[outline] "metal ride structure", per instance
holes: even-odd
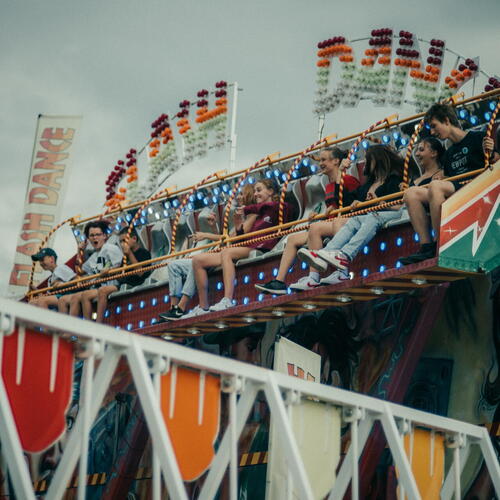
[[[492,165],[486,154],[483,168],[456,178],[467,185],[444,205],[438,256],[421,263],[403,267],[397,258],[415,252],[418,241],[407,219],[383,229],[352,263],[353,278],[345,283],[277,297],[256,293],[253,283],[274,277],[281,254],[279,246],[266,254],[249,257],[236,264],[235,308],[172,323],[159,323],[157,314],[168,307],[169,289],[166,280],[154,280],[111,297],[104,322],[116,329],[63,318],[19,304],[1,304],[3,367],[2,407],[1,440],[7,456],[16,455],[9,474],[17,492],[28,495],[29,485],[11,417],[17,422],[15,404],[9,415],[8,391],[24,389],[29,339],[32,334],[44,343],[51,363],[48,369],[51,390],[57,384],[58,348],[85,360],[79,413],[54,475],[47,480],[47,498],[60,498],[66,489],[79,485],[79,498],[84,498],[84,484],[98,473],[109,477],[105,492],[128,492],[135,470],[124,471],[121,465],[87,471],[87,459],[91,454],[88,433],[115,370],[138,390],[135,407],[142,410],[146,421],[134,423],[130,445],[115,453],[123,458],[130,451],[129,464],[152,464],[152,498],[159,498],[165,485],[170,497],[186,498],[198,490],[201,498],[213,498],[217,493],[236,498],[243,479],[238,454],[258,450],[250,462],[257,464],[265,453],[248,445],[249,414],[262,403],[279,429],[278,444],[287,456],[286,497],[316,498],[315,480],[311,478],[295,430],[294,409],[316,401],[324,411],[334,409],[348,431],[342,436],[345,455],[336,477],[334,466],[324,472],[333,479],[327,497],[341,499],[349,486],[353,498],[365,498],[387,442],[396,470],[392,483],[398,483],[399,497],[420,498],[422,481],[415,472],[418,433],[428,433],[432,449],[450,448],[440,492],[442,498],[460,497],[471,485],[467,473],[473,455],[479,454],[486,465],[485,471],[498,495],[498,462],[486,429],[395,405],[403,402],[410,383],[452,283],[474,282],[499,265],[495,222],[498,212],[500,164]],[[309,228],[311,218],[305,216],[305,208],[314,198],[308,184],[315,170],[316,152],[335,144],[349,150],[353,170],[362,171],[364,151],[372,141],[390,145],[406,156],[403,186],[408,187],[408,163],[419,134],[427,134],[421,113],[405,119],[385,118],[359,133],[338,139],[333,135],[320,139],[300,152],[283,157],[270,154],[241,172],[214,173],[188,189],[165,189],[140,202],[107,206],[106,215],[115,216],[114,230],[137,228],[145,245],[153,244],[153,226],[158,220],[172,231],[164,236],[171,251],[145,262],[112,270],[108,275],[80,277],[66,285],[66,291],[80,290],[111,278],[162,268],[173,259],[201,250],[218,251],[222,248],[284,236]],[[356,375],[361,386],[345,385],[351,390],[385,399],[376,401],[366,396],[308,382],[176,345],[202,346],[207,333],[216,332],[228,344],[235,333],[264,324],[285,323],[282,318],[333,310],[348,317],[355,309],[374,318],[363,340],[385,345],[375,364],[360,360],[367,369]],[[268,177],[281,183],[279,226],[239,237],[227,234],[231,204],[241,186]],[[186,471],[186,456],[179,448],[179,434],[172,417],[182,407],[178,393],[190,394],[197,402],[196,410],[183,414],[184,421],[204,422],[207,414],[227,430],[208,444],[210,458],[201,476]],[[344,78],[346,100],[353,91],[357,100],[365,92],[379,100],[402,98],[399,83],[371,70],[376,63],[387,67],[387,36],[385,32],[372,35],[376,50],[351,84]],[[457,94],[450,99],[467,128],[483,128],[491,138],[497,123],[499,89],[487,89],[484,94],[466,99]],[[185,214],[195,220],[206,206],[215,213],[222,231],[219,239],[209,244],[182,250],[185,234],[176,228]],[[436,87],[436,62],[420,76],[415,73],[417,57],[406,51],[400,55],[398,75],[422,81],[430,95],[449,98]],[[403,191],[351,207],[342,206],[328,215],[351,217],[400,203]],[[190,446],[188,463],[207,453],[195,426],[181,436]],[[351,64],[345,41],[329,40],[320,57],[341,56],[340,62]],[[284,224],[282,207],[286,195],[295,195],[302,217]],[[449,88],[454,90],[477,73],[470,61],[466,69],[457,68]],[[215,302],[222,294],[221,271],[214,269],[209,278],[210,299]],[[71,220],[78,241],[84,223],[99,216],[84,220]],[[287,275],[292,279],[304,275],[305,266],[293,266]],[[425,467],[432,472],[439,468],[432,452]],[[414,35],[400,32],[400,45],[409,45]],[[184,111],[177,126],[187,133]],[[43,287],[29,294],[56,293]],[[207,395],[214,389],[219,407]],[[433,43],[433,57],[444,48]],[[231,165],[234,161],[235,134],[231,146]],[[185,376],[196,379],[194,385],[186,386]],[[275,452],[270,441],[265,460]],[[166,123],[158,119],[154,133]],[[78,476],[72,474],[80,456]],[[238,87],[234,84],[234,113]],[[358,355],[346,349],[345,358]],[[335,325],[328,336],[338,335]],[[153,447],[150,455],[146,435]],[[18,441],[26,439],[20,430]],[[161,337],[171,343],[148,337]],[[66,339],[73,334],[72,345]],[[391,84],[391,94],[384,94]],[[121,358],[121,371],[116,368]]]
[[[394,461],[399,471],[401,491],[411,499],[421,499],[403,441],[405,435],[411,436],[420,427],[445,437],[446,446],[452,450],[453,462],[442,488],[441,498],[461,497],[460,473],[471,448],[479,447],[498,495],[500,491],[500,468],[486,429],[393,404],[388,402],[283,375],[272,371],[149,338],[123,332],[58,315],[52,312],[35,310],[27,305],[1,300],[0,304],[1,344],[3,350],[10,336],[21,336],[34,328],[50,344],[56,338],[63,344],[69,335],[74,336],[87,365],[80,411],[68,438],[65,449],[45,497],[50,500],[61,498],[78,462],[79,464],[78,499],[85,499],[88,433],[120,358],[125,358],[137,389],[153,445],[153,499],[160,498],[162,477],[171,498],[188,499],[159,396],[165,374],[178,372],[181,367],[198,373],[201,380],[213,375],[217,380],[220,393],[227,393],[229,400],[228,424],[217,451],[208,467],[208,474],[199,495],[203,499],[214,498],[225,472],[229,469],[230,499],[237,499],[237,450],[238,440],[257,395],[263,392],[273,418],[279,423],[279,440],[287,455],[289,480],[305,499],[313,499],[312,488],[302,461],[288,414],[288,408],[313,398],[318,405],[335,407],[341,414],[344,424],[349,426],[351,435],[350,446],[329,495],[329,499],[342,498],[350,483],[352,498],[358,498],[358,460],[375,423],[380,423]],[[7,465],[16,496],[27,500],[36,498],[7,394],[10,388],[0,378],[0,436],[3,453],[9,457]],[[200,387],[196,412],[203,412],[204,396]],[[24,352],[19,348],[18,363],[23,363]],[[32,425],[36,426],[37,416],[33,414]],[[94,375],[94,366],[98,359],[100,363]]]

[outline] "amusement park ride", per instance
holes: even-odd
[[[478,60],[459,57],[445,77],[444,55],[452,53],[439,38],[425,43],[411,33],[383,28],[372,32],[360,63],[356,66],[353,44],[340,35],[318,43],[316,112],[321,135],[325,114],[368,98],[376,105],[399,107],[407,99],[419,113],[402,120],[394,114],[349,137],[324,136],[300,152],[283,157],[266,156],[244,171],[217,172],[186,189],[161,188],[172,171],[226,144],[227,114],[231,110],[231,167],[235,158],[235,119],[238,85],[219,81],[213,91],[199,90],[196,104],[184,99],[176,116],[177,134],[164,113],[153,122],[151,137],[143,150],[130,149],[107,179],[105,212],[86,219],[68,218],[47,236],[68,222],[78,243],[87,221],[106,218],[116,232],[134,228],[153,259],[111,270],[104,276],[80,276],[56,291],[78,291],[119,276],[153,271],[144,284],[111,294],[103,326],[20,303],[0,300],[0,498],[167,498],[269,498],[332,499],[341,498],[487,498],[500,497],[498,429],[500,384],[492,382],[500,353],[494,295],[480,304],[486,278],[500,266],[500,164],[484,159],[484,168],[455,177],[465,186],[443,204],[437,257],[403,267],[398,258],[416,252],[419,243],[407,216],[389,223],[354,260],[349,281],[276,297],[260,293],[254,285],[276,277],[286,237],[311,225],[310,214],[319,208],[316,219],[325,218],[324,185],[316,165],[318,151],[335,144],[349,151],[353,175],[362,178],[365,150],[373,143],[389,144],[405,158],[404,189],[407,185],[409,161],[418,136],[428,134],[422,112],[436,100],[453,104],[464,129],[479,129],[494,137],[500,105],[500,81],[490,76],[483,93],[466,98],[457,91],[469,80],[473,86],[481,74]],[[275,248],[264,254],[257,251],[236,263],[234,308],[170,322],[162,322],[159,315],[169,309],[170,295],[165,269],[174,258],[246,244],[250,240],[280,239]],[[288,200],[296,208],[298,219],[286,222],[281,208],[278,226],[243,235],[230,236],[233,200],[241,187],[269,177],[281,184],[280,207]],[[351,217],[400,203],[404,191],[351,206],[340,206],[327,217]],[[191,247],[189,234],[206,229],[208,214],[216,214],[221,237]],[[222,271],[214,268],[208,279],[211,304],[223,297]],[[473,364],[475,355],[484,379],[470,381],[462,363]],[[307,267],[299,262],[289,269],[290,281],[303,276]],[[474,317],[471,338],[465,326],[467,301]],[[306,348],[295,354],[283,354],[289,340]],[[29,295],[56,293],[42,285]],[[69,264],[79,271],[82,256],[78,253]],[[280,373],[276,359],[286,357],[285,373]],[[452,327],[447,326],[445,310],[452,306]]]

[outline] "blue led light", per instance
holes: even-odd
[[[430,125],[427,123],[425,123],[424,127],[428,130],[430,130]]]
[[[132,215],[130,214],[126,214],[125,219],[126,217],[127,222],[130,222],[132,219]]]
[[[123,221],[122,217],[117,217],[117,223],[120,223],[120,225]]]
[[[395,141],[399,140],[400,136],[400,133],[398,132],[393,132],[392,136]]]
[[[278,274],[278,268],[274,268],[272,272],[273,277],[276,277]]]
[[[169,301],[169,295],[164,295],[163,300],[164,303],[168,303]]]
[[[288,273],[292,273],[294,268],[292,265],[288,270]]]
[[[302,164],[304,167],[308,167],[310,164],[310,160],[309,158],[305,158],[302,160]]]
[[[161,217],[160,215],[157,211],[155,214],[155,217],[158,221]]]
[[[217,196],[214,196],[212,197],[212,201],[215,205],[218,201],[218,197]]]
[[[128,331],[132,330],[133,325],[132,323],[128,323],[126,327],[126,328]]]
[[[458,114],[461,119],[465,119],[468,115],[468,113],[467,109],[463,108],[461,109],[460,109]]]
[[[379,272],[384,272],[386,268],[385,265],[381,265],[379,268]]]
[[[232,301],[231,301],[234,307],[235,306],[236,306],[238,302],[237,299],[232,299]]]
[[[389,143],[391,139],[390,135],[386,134],[385,133],[382,137],[382,141],[384,144],[388,144]]]
[[[280,174],[281,173],[279,169],[275,169],[273,173],[275,177],[278,177]]]
[[[243,304],[246,305],[250,302],[250,301],[249,297],[244,297],[243,300]]]
[[[414,233],[414,236],[413,237],[415,242],[419,242],[419,237],[418,233]]]
[[[301,268],[302,270],[306,270],[308,266],[309,265],[305,262],[302,262],[301,264]]]
[[[265,274],[262,270],[260,273],[259,271],[258,278],[259,280],[263,280],[265,276]]]
[[[296,170],[295,169],[292,173],[292,177],[295,179],[297,178],[299,174],[298,174]]]
[[[310,167],[310,171],[313,173],[315,173],[317,170],[319,168],[315,165],[311,165]]]
[[[115,310],[115,314],[120,314],[121,312],[121,308],[120,306],[116,306]]]
[[[281,176],[282,181],[285,182],[286,182],[287,178],[287,174],[285,173],[284,172]]]
[[[363,249],[363,253],[366,255],[368,254],[370,250],[369,247],[370,246],[365,245]]]
[[[165,217],[168,217],[169,214],[168,210],[165,209],[164,208],[163,213]]]
[[[207,206],[208,206],[209,202],[209,201],[208,197],[205,197],[203,201],[204,205]]]
[[[156,297],[151,299],[151,304],[153,307],[157,305],[158,303],[158,301]]]
[[[484,117],[486,121],[489,121],[490,120],[492,115],[491,116],[491,112],[488,111],[484,113]]]
[[[255,182],[255,178],[252,176],[250,176],[247,178],[248,184],[254,184]]]
[[[401,247],[403,243],[403,239],[402,237],[398,237],[396,240],[396,246],[400,247],[400,245]]]
[[[469,120],[472,125],[476,125],[478,123],[478,119],[477,116],[471,116]]]
[[[223,286],[222,282],[218,281],[220,282],[217,282],[216,287],[217,290],[221,290]]]
[[[385,242],[381,242],[379,248],[380,246],[380,250],[382,251],[385,251],[387,247],[387,244]]]
[[[110,312],[109,309],[106,309],[104,315],[105,318],[108,318],[110,316]]]
[[[73,232],[75,236],[79,236],[80,235],[80,231],[77,229],[76,228]]]
[[[364,270],[363,268],[362,275],[363,277],[367,277],[369,275],[369,271],[366,267]]]
[[[145,302],[144,300],[141,300],[139,304],[139,306],[142,310],[144,308],[146,303]]]
[[[131,303],[130,302],[127,306],[127,310],[130,311],[134,310],[133,309],[133,304]]]
[[[169,201],[165,201],[163,205],[165,209],[167,209],[171,208],[171,205]]]
[[[204,196],[202,192],[198,192],[196,196],[198,200],[202,200]]]
[[[178,199],[174,199],[172,202],[173,207],[176,208],[179,206],[179,202]]]
[[[364,149],[367,149],[369,146],[369,141],[365,139],[365,140],[362,141],[361,144]]]
[[[354,152],[359,152],[359,146],[355,146],[354,148]]]
[[[80,237],[81,241],[85,241],[86,239],[85,235],[81,235]]]
[[[402,146],[404,146],[408,145],[409,141],[407,138],[401,138],[401,141],[400,142]]]
[[[258,296],[258,301],[262,301],[264,298],[264,294],[262,293],[261,292]]]
[[[237,287],[238,282],[237,278],[235,278],[233,282],[235,287],[236,285]]]
[[[220,189],[218,187],[214,187],[213,190],[213,194],[217,196],[220,194]]]
[[[140,323],[138,324],[139,328],[143,328],[145,324],[146,323],[142,320],[138,322]]]
[[[225,184],[222,186],[222,190],[226,193],[229,192],[230,188],[231,187],[227,184]]]
[[[141,214],[144,218],[147,214],[147,211],[146,210],[142,210],[141,213]]]
[[[157,323],[157,317],[156,319],[155,317],[151,319],[150,324],[153,325]]]
[[[249,275],[245,275],[243,278],[243,282],[244,284],[248,284],[250,281],[250,277]]]
[[[144,224],[142,225],[146,224],[146,219],[145,217],[141,217],[140,220],[141,224]]]
[[[189,197],[189,201],[192,202],[196,201],[195,200],[195,195],[193,194],[192,193]]]
[[[402,263],[398,260],[395,265],[395,266],[398,270],[401,266],[402,268]]]
[[[357,155],[353,153],[353,154],[350,155],[350,159],[351,161],[355,161],[357,157]]]
[[[434,238],[436,237],[436,233],[434,229],[431,229],[431,237]]]
[[[493,111],[495,110],[496,106],[496,102],[494,101],[490,101],[488,104],[490,110]]]
[[[295,292],[289,287],[287,289],[287,294],[289,295]]]
[[[192,203],[188,203],[187,206],[188,210],[193,210],[194,208],[194,207]]]

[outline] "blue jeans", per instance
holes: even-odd
[[[170,295],[180,298],[182,294],[191,298],[194,294],[196,290],[196,285],[193,271],[192,260],[191,258],[187,259],[179,259],[171,261],[167,266],[168,274]]]
[[[325,250],[331,251],[340,250],[352,261],[357,254],[376,234],[381,227],[388,221],[400,218],[401,214],[399,209],[394,211],[384,211],[374,212],[364,215],[351,217],[348,221],[325,247]]]

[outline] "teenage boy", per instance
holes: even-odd
[[[32,260],[39,263],[43,270],[52,272],[51,273],[48,279],[47,286],[56,288],[65,282],[69,281],[75,277],[75,273],[71,268],[64,264],[60,265],[57,264],[57,253],[51,248],[46,247],[42,249],[37,253],[31,256]],[[30,300],[30,304],[44,308],[49,308],[50,306],[57,307],[58,303],[58,295],[49,295],[47,296],[39,296]]]
[[[484,167],[483,132],[466,131],[462,130],[453,107],[443,104],[434,104],[427,112],[424,118],[430,129],[430,134],[443,141],[448,140],[452,143],[443,155],[442,162],[445,177],[451,177]],[[443,179],[433,181],[426,187],[415,186],[408,189],[405,193],[403,199],[407,207],[412,225],[419,237],[420,247],[418,253],[399,259],[405,265],[418,262],[434,257],[436,253],[438,233],[440,227],[441,205],[462,186],[461,181]],[[431,228],[434,228],[435,240],[431,238]],[[426,211],[427,207],[430,213],[430,221]]]
[[[104,220],[98,221],[90,221],[85,227],[84,233],[86,237],[85,241],[81,242],[80,249],[85,248],[89,239],[94,251],[82,265],[82,269],[86,275],[91,275],[104,274],[113,268],[117,268],[121,265],[123,256],[121,249],[116,245],[107,241],[109,232],[109,226]],[[81,310],[84,318],[90,319],[92,310],[91,295],[94,299],[97,295],[97,289],[102,285],[100,284],[89,290],[87,290],[63,296],[59,301],[58,305],[61,312],[67,313],[69,308],[69,314],[73,316],[78,316]],[[111,280],[104,283],[106,285],[114,285],[118,284],[118,280]],[[85,295],[87,291],[93,293]]]
[[[96,322],[102,322],[104,318],[104,314],[107,307],[109,295],[118,290],[120,284],[126,284],[132,287],[143,284],[145,280],[152,272],[147,270],[146,272],[130,275],[123,278],[119,278],[117,284],[113,283],[109,284],[105,283],[96,290],[91,289],[84,292],[84,300],[92,300],[97,296],[97,311]],[[124,227],[119,233],[119,238],[121,247],[123,254],[127,256],[127,264],[134,264],[151,259],[151,253],[140,245],[138,236],[136,231],[132,229],[127,242],[128,227]]]

